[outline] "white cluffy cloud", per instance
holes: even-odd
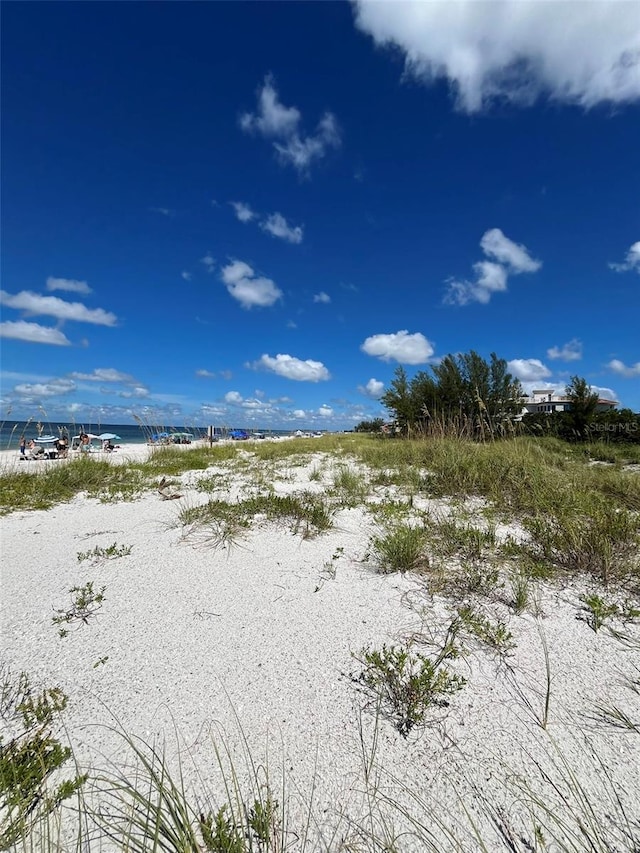
[[[464,305],[474,301],[486,304],[490,301],[492,293],[506,291],[509,274],[518,274],[537,271],[542,265],[540,261],[531,258],[525,246],[513,242],[498,228],[487,230],[481,239],[480,245],[484,253],[490,260],[483,260],[472,265],[476,276],[474,281],[450,279],[444,299],[444,303]]]
[[[582,344],[579,340],[575,338],[564,344],[561,348],[554,346],[547,350],[547,357],[553,360],[572,361],[576,361],[582,359]]]
[[[273,236],[294,244],[300,244],[303,239],[303,226],[290,226],[284,216],[277,212],[275,212],[262,221],[260,227]]]
[[[331,298],[326,292],[322,291],[312,297],[314,303],[328,304],[331,302]]]
[[[75,321],[107,326],[115,326],[117,322],[117,316],[100,308],[94,309],[88,309],[85,305],[76,302],[70,303],[54,296],[44,296],[28,291],[23,291],[14,295],[10,294],[5,291],[0,291],[0,302],[8,307],[24,311],[30,315],[43,315],[52,316],[60,320]]]
[[[326,405],[323,405],[318,408],[318,414],[322,417],[330,417],[334,415],[334,411],[331,407]]]
[[[615,373],[627,378],[640,377],[640,362],[637,362],[633,365],[628,366],[618,359],[613,359],[608,363],[607,367]]]
[[[458,108],[469,113],[478,111],[494,100],[528,107],[541,95],[547,95],[553,100],[589,108],[601,103],[622,103],[640,99],[640,30],[637,3],[591,0],[587,3],[532,0],[504,0],[486,3],[469,0],[382,2],[375,0],[354,0],[357,26],[372,37],[376,44],[397,47],[405,54],[405,72],[428,84],[446,78],[455,94]]]
[[[420,333],[409,334],[408,330],[401,330],[396,333],[388,334],[380,334],[368,337],[361,346],[361,350],[369,355],[377,357],[384,361],[394,360],[400,363],[413,365],[427,362],[434,352],[433,345]]]
[[[239,302],[243,308],[249,309],[254,306],[263,307],[271,306],[282,297],[282,292],[270,278],[256,276],[253,268],[244,262],[235,260],[222,269],[221,277],[231,296]]]
[[[271,76],[267,76],[263,85],[258,94],[258,108],[256,113],[244,113],[240,119],[240,127],[246,132],[255,132],[271,140],[281,162],[292,166],[301,174],[307,174],[314,163],[324,157],[328,149],[339,147],[341,141],[337,121],[331,112],[325,112],[317,125],[315,133],[305,136],[300,127],[302,117],[300,111],[295,107],[285,107],[280,101]]]
[[[551,371],[538,359],[515,359],[507,362],[508,369],[516,378],[525,382],[534,382],[545,379],[551,375]]]
[[[48,277],[46,281],[46,289],[50,291],[58,290],[83,294],[90,294],[92,291],[87,282],[69,279],[52,277]]]
[[[68,346],[72,344],[69,340],[60,330],[25,321],[7,321],[0,323],[0,337],[11,339],[20,340],[27,342],[63,346]]]
[[[610,263],[609,267],[618,272],[634,271],[634,270],[640,274],[640,241],[633,243],[628,251],[624,263]]]
[[[257,215],[248,204],[241,202],[230,202],[230,204],[234,209],[237,219],[243,223],[247,223],[253,220]]]
[[[286,378],[297,381],[306,381],[315,382],[329,380],[331,375],[323,363],[312,360],[302,360],[287,354],[277,354],[274,358],[264,353],[260,359],[249,366],[255,369],[265,369]]]
[[[382,395],[384,391],[384,382],[371,378],[366,384],[365,386],[358,386],[358,391],[371,399],[379,399]]]

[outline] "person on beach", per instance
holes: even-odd
[[[25,458],[31,459],[35,459],[44,458],[44,449],[39,445],[32,439],[28,444],[29,452],[28,456]]]
[[[80,452],[88,452],[90,449],[90,440],[88,434],[84,433],[81,433],[80,438]]]
[[[24,457],[26,454],[26,439],[24,435],[20,437],[20,445],[19,443],[20,453],[21,457]]]

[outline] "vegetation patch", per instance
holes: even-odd
[[[85,783],[86,777],[78,774],[60,782],[58,772],[71,758],[71,748],[62,745],[52,734],[52,725],[66,707],[67,697],[57,688],[49,688],[38,693],[34,691],[28,676],[24,673],[15,679],[8,670],[4,669],[0,675],[0,715],[4,731],[0,738],[0,850],[22,849],[33,828],[46,822],[48,816],[57,810],[62,802],[74,794]]]
[[[78,562],[89,560],[93,562],[102,562],[106,560],[117,559],[131,554],[133,546],[119,545],[115,542],[109,546],[104,547],[100,546],[96,546],[88,551],[84,552],[78,552],[77,555]]]
[[[293,533],[301,533],[306,538],[328,530],[332,525],[331,515],[321,496],[306,492],[295,495],[277,495],[273,493],[256,495],[235,503],[216,500],[212,500],[201,506],[182,508],[179,515],[180,522],[185,526],[191,526],[192,532],[196,530],[208,532],[211,536],[212,544],[233,544],[251,525],[256,516],[263,515],[270,523],[279,521],[290,525]]]
[[[552,566],[572,573],[593,575],[606,584],[614,580],[623,580],[629,578],[636,584],[640,581],[640,528],[637,515],[603,500],[591,500],[582,508],[525,519],[524,524],[531,534],[531,539],[525,548],[535,560],[543,561]]]
[[[403,572],[425,570],[428,566],[428,562],[425,552],[425,534],[421,528],[404,523],[393,524],[384,535],[371,538],[371,546],[379,571],[385,574],[396,572]]]

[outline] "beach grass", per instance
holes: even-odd
[[[446,596],[459,643],[476,643],[501,658],[513,650],[512,619],[532,608],[539,577],[594,583],[599,590],[581,598],[589,638],[616,637],[610,621],[636,612],[635,605],[620,605],[620,594],[638,596],[640,589],[640,476],[629,448],[607,447],[593,465],[598,448],[568,445],[556,439],[517,438],[486,444],[443,438],[404,441],[349,435],[211,447],[155,449],[146,462],[113,464],[105,459],[77,458],[55,467],[0,473],[0,513],[48,508],[82,493],[102,501],[133,500],[157,486],[157,477],[203,471],[193,490],[217,495],[204,505],[177,504],[176,519],[186,535],[201,536],[209,545],[230,547],[259,525],[273,523],[307,539],[331,529],[339,512],[362,506],[380,527],[369,539],[369,551],[380,573],[416,572],[427,582],[430,593]],[[587,747],[567,758],[547,732],[552,691],[550,653],[543,633],[546,680],[538,722],[555,774],[536,756],[541,772],[527,779],[505,767],[505,801],[515,797],[530,821],[514,828],[512,818],[480,793],[461,795],[463,820],[448,818],[381,766],[376,768],[381,784],[371,785],[375,760],[371,759],[361,787],[367,792],[365,813],[323,823],[310,798],[307,819],[295,825],[288,818],[289,784],[284,778],[276,783],[252,760],[246,740],[242,775],[223,740],[212,743],[212,759],[220,771],[226,796],[216,799],[205,791],[194,795],[167,759],[162,746],[121,733],[130,761],[85,779],[79,769],[57,800],[51,778],[52,759],[41,744],[30,747],[30,771],[40,805],[25,814],[33,798],[15,802],[10,835],[0,836],[0,849],[100,850],[104,841],[123,851],[226,851],[230,853],[283,853],[288,850],[346,853],[417,850],[504,851],[555,850],[635,853],[640,847],[638,817],[624,807],[607,770]],[[360,681],[403,736],[428,722],[430,708],[441,707],[463,684],[436,662],[405,647],[362,650],[363,677]],[[24,752],[8,751],[4,741],[0,811],[26,788]],[[56,619],[87,621],[105,591],[87,585],[70,591],[77,597]],[[281,495],[275,486],[292,481],[291,470],[305,465],[327,481],[323,494],[300,489]],[[600,711],[600,719],[631,736],[640,734],[638,718],[613,703]],[[76,554],[78,561],[127,556],[132,548],[115,544]],[[232,500],[228,494],[235,473],[255,491]],[[516,543],[499,535],[497,521],[517,526],[523,535]],[[579,769],[594,760],[594,789],[583,784]],[[446,503],[451,514],[442,516],[420,507],[432,500]],[[497,834],[478,824],[477,810],[484,810]],[[73,756],[61,745],[56,770]],[[508,619],[492,610],[496,601],[510,609]],[[63,819],[71,824],[71,833],[57,829]],[[639,681],[636,676],[629,692],[637,697]]]

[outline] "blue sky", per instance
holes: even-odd
[[[356,3],[10,3],[3,6],[2,65],[2,407],[3,417],[126,423],[138,416],[152,423],[338,429],[384,414],[378,400],[400,363],[410,375],[452,352],[498,353],[528,388],[562,388],[575,373],[623,405],[640,411],[640,16],[629,2],[364,2]]]

